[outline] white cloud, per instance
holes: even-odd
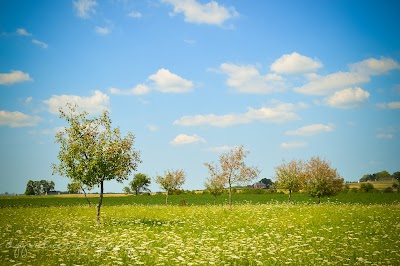
[[[95,28],[95,32],[99,35],[106,36],[104,35],[109,35],[111,32],[111,28],[109,27],[102,27],[96,26]]]
[[[239,15],[233,7],[227,8],[218,4],[216,1],[211,1],[207,3],[203,4],[199,3],[195,0],[161,0],[164,2],[173,5],[174,9],[173,13],[170,13],[170,15],[175,15],[180,13],[184,13],[185,21],[187,22],[199,24],[204,24],[217,25],[221,26],[227,20],[231,18]]]
[[[61,126],[60,127],[56,127],[51,129],[35,130],[32,130],[28,132],[29,134],[34,135],[54,135],[65,130],[65,127]]]
[[[298,119],[298,115],[294,111],[298,109],[304,107],[304,104],[296,104],[276,102],[274,107],[263,107],[256,109],[250,107],[247,112],[239,114],[232,114],[220,115],[210,114],[204,115],[184,116],[174,122],[175,125],[186,126],[200,126],[205,125],[219,127],[225,127],[261,121],[276,123],[282,123]]]
[[[280,144],[280,147],[284,149],[298,149],[306,147],[308,144],[305,142],[284,142]]]
[[[32,34],[27,31],[25,30],[27,29],[21,28],[20,28],[16,30],[17,34],[23,36],[32,36]]]
[[[142,18],[143,15],[139,12],[137,11],[133,11],[127,15],[130,17],[135,18]]]
[[[382,134],[378,134],[377,133],[376,138],[383,139],[392,139],[394,137],[393,134],[389,134],[381,133]]]
[[[117,88],[110,88],[110,90],[109,90],[111,94],[124,95],[143,95],[147,94],[151,91],[150,87],[145,84],[139,84],[134,87],[134,88],[126,90],[122,90]]]
[[[226,63],[220,65],[220,69],[228,76],[227,85],[233,88],[240,93],[248,93],[265,94],[284,90],[284,81],[282,77],[276,74],[269,74],[262,76],[254,65],[238,65]]]
[[[78,1],[73,1],[73,5],[76,10],[77,17],[78,16],[82,18],[86,18],[90,17],[90,15],[95,13],[95,7],[97,4],[97,2],[93,0],[76,0]]]
[[[378,103],[377,106],[378,108],[385,109],[400,109],[400,101],[393,101],[395,102],[382,103]]]
[[[225,146],[221,146],[211,147],[207,148],[207,151],[214,152],[219,152],[217,153],[224,152],[231,150],[231,147],[224,145]]]
[[[147,130],[151,132],[154,132],[159,131],[159,126],[158,126],[154,124],[147,124],[146,127]]]
[[[154,74],[150,76],[149,75],[149,79],[153,81],[155,86],[155,89],[161,92],[166,93],[186,93],[192,91],[192,90],[194,86],[192,81],[188,80],[185,79],[175,74],[170,72],[169,70],[162,68],[161,68]]]
[[[0,85],[10,85],[16,83],[28,81],[32,81],[28,73],[24,73],[24,72],[17,70],[15,70],[9,73],[0,73]]]
[[[13,112],[6,111],[4,110],[0,110],[0,126],[8,126],[13,128],[20,127],[28,127],[37,125],[37,123],[42,119],[38,118],[40,117],[27,115],[17,111]]]
[[[290,74],[309,73],[315,71],[323,66],[319,61],[299,54],[295,52],[291,54],[286,54],[278,59],[270,66],[271,70],[277,73]]]
[[[324,76],[316,76],[308,83],[300,87],[293,89],[297,92],[310,95],[326,95],[331,93],[336,90],[362,83],[370,82],[370,78],[366,75],[360,73],[344,72],[337,72]]]
[[[297,130],[288,131],[287,130],[286,135],[308,136],[310,136],[322,133],[330,132],[334,130],[334,125],[332,124],[324,125],[326,124],[314,124],[306,126],[296,129]]]
[[[324,101],[327,105],[335,108],[348,109],[359,107],[362,104],[367,101],[370,95],[370,93],[358,87],[353,89],[352,88],[348,88],[340,91],[335,92],[332,96],[327,97]]]
[[[87,97],[83,97],[75,95],[54,95],[49,99],[42,102],[48,105],[48,110],[50,113],[57,114],[59,113],[59,108],[65,107],[67,103],[77,104],[80,110],[84,110],[92,114],[99,114],[105,110],[109,110],[109,96],[97,90],[96,90],[92,96]]]
[[[49,47],[48,46],[47,44],[36,39],[32,39],[32,43],[33,43],[45,49]]]
[[[190,136],[190,135],[183,134],[179,134],[179,135],[175,137],[175,139],[170,142],[170,144],[177,145],[189,144],[196,143],[204,143],[206,142],[205,139],[195,134]]]
[[[350,65],[350,69],[354,72],[361,73],[365,75],[380,75],[385,73],[391,70],[398,69],[400,69],[400,64],[395,61],[394,60],[389,58],[381,57],[380,59],[370,58],[357,63],[352,64]]]
[[[33,99],[33,97],[29,96],[31,97],[27,97],[25,100],[25,103],[31,103]]]

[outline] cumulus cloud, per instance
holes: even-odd
[[[227,85],[233,88],[240,93],[248,93],[265,94],[284,90],[284,79],[280,76],[274,73],[272,74],[261,75],[256,67],[252,65],[238,65],[226,63],[220,65],[220,70],[228,76]]]
[[[277,102],[271,107],[263,107],[256,109],[250,107],[246,113],[232,114],[218,115],[212,114],[200,115],[188,116],[184,116],[174,122],[175,125],[186,126],[201,126],[205,125],[219,127],[226,127],[243,124],[246,124],[254,122],[262,121],[274,123],[282,123],[298,119],[299,118],[295,111],[300,108],[304,108],[304,104],[295,104],[287,103]]]
[[[289,131],[286,132],[286,135],[306,136],[310,136],[323,133],[330,132],[334,130],[334,125],[332,124],[326,124],[328,125],[322,124],[314,124],[302,127],[301,127],[295,130]]]
[[[277,73],[284,74],[290,74],[309,73],[315,71],[323,66],[319,61],[302,55],[295,52],[291,54],[286,54],[278,59],[270,66],[271,70]]]
[[[171,4],[174,8],[174,11],[169,15],[175,15],[181,13],[183,13],[186,22],[200,24],[204,24],[217,25],[221,26],[227,20],[231,18],[239,15],[237,11],[233,7],[227,8],[219,4],[215,1],[211,1],[207,3],[203,4],[200,3],[195,0],[162,0],[162,2]]]
[[[10,85],[16,83],[28,81],[32,81],[32,80],[28,73],[24,73],[24,72],[18,70],[14,70],[9,73],[0,73],[0,85]]]
[[[175,139],[171,141],[170,144],[176,145],[180,145],[196,143],[204,143],[206,142],[205,139],[195,134],[193,135],[180,134],[174,138]]]
[[[376,105],[378,108],[385,109],[400,109],[400,101],[392,101],[394,102],[383,103],[379,103]]]
[[[97,26],[95,27],[95,31],[98,35],[105,36],[111,34],[112,31],[111,28],[106,26],[107,27],[103,27]]]
[[[37,125],[41,120],[41,118],[40,117],[27,115],[23,113],[17,111],[13,112],[2,110],[0,110],[0,126],[7,126],[12,128],[21,127],[29,127]]]
[[[381,134],[377,134],[376,137],[376,138],[383,139],[393,139],[394,135],[393,137],[393,134],[380,133]]]
[[[150,87],[145,84],[139,84],[134,87],[134,88],[126,90],[122,90],[117,88],[112,88],[109,90],[111,94],[124,95],[143,95],[147,94],[151,91]]]
[[[17,34],[23,36],[31,36],[33,35],[26,30],[27,29],[22,28],[18,28],[16,31]]]
[[[214,152],[219,152],[217,153],[224,152],[231,150],[231,147],[225,145],[223,146],[219,146],[211,147],[207,148],[207,151]]]
[[[379,59],[371,58],[349,65],[350,71],[348,72],[338,72],[326,75],[327,76],[309,75],[309,82],[304,85],[294,89],[296,92],[311,95],[328,95],[338,90],[340,90],[371,81],[371,76],[384,74],[391,70],[400,69],[400,65],[392,59],[383,57]]]
[[[367,75],[379,75],[384,74],[389,71],[396,69],[400,69],[400,64],[395,61],[394,60],[389,58],[381,57],[380,59],[370,58],[357,63],[353,64],[350,65],[350,69],[354,72],[361,73]]]
[[[325,99],[324,101],[326,105],[336,108],[345,109],[349,109],[358,107],[368,100],[370,95],[370,93],[364,90],[359,87],[353,89],[349,88],[335,92],[334,94],[326,98]]]
[[[292,142],[284,142],[280,144],[280,147],[283,149],[298,149],[306,147],[308,144],[305,142],[299,142],[296,141]]]
[[[127,15],[130,17],[135,18],[142,18],[143,15],[139,12],[137,11],[133,11]]]
[[[173,73],[166,69],[162,68],[161,68],[154,74],[150,76],[149,75],[149,80],[153,80],[155,87],[155,89],[161,92],[168,93],[186,93],[192,91],[192,90],[194,86],[192,81],[188,80],[185,79]]]
[[[54,95],[49,99],[42,102],[48,105],[48,110],[50,113],[57,114],[59,113],[59,108],[65,107],[67,103],[73,104],[77,104],[79,110],[83,110],[88,112],[91,114],[99,114],[105,110],[109,110],[109,96],[97,90],[96,90],[92,96],[86,97],[79,96],[75,95]]]
[[[48,48],[48,45],[45,43],[36,39],[32,39],[32,43],[36,44],[36,45],[40,46],[40,47],[45,49]]]
[[[90,15],[95,13],[95,8],[97,4],[98,3],[94,0],[76,0],[78,1],[73,1],[73,7],[75,8],[77,16],[81,17],[82,18],[86,18],[90,17]]]
[[[360,73],[344,72],[333,73],[325,76],[316,76],[308,83],[300,87],[293,89],[297,92],[310,95],[327,95],[333,92],[338,89],[342,89],[343,88],[352,86],[357,84],[369,82],[370,80],[369,76]]]

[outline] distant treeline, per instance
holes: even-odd
[[[399,181],[400,183],[400,171],[395,172],[392,174],[391,174],[385,170],[383,171],[372,174],[367,174],[362,177],[359,181],[361,182],[376,181],[382,181],[395,179]]]

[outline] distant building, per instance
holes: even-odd
[[[265,184],[261,182],[256,182],[258,183],[255,183],[251,186],[254,188],[259,188],[266,189],[267,188],[266,184]]]

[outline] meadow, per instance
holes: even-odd
[[[233,209],[226,205],[226,195],[217,198],[217,205],[213,205],[213,198],[209,195],[175,195],[170,197],[172,205],[164,206],[164,195],[146,196],[106,197],[102,211],[102,224],[96,224],[94,206],[89,207],[83,198],[50,196],[46,197],[0,197],[0,260],[2,265],[400,265],[400,203],[400,193],[349,193],[326,199],[319,205],[305,195],[298,193],[293,196],[294,204],[286,204],[287,194],[245,195],[235,194]],[[186,200],[188,207],[179,206],[182,200]]]

